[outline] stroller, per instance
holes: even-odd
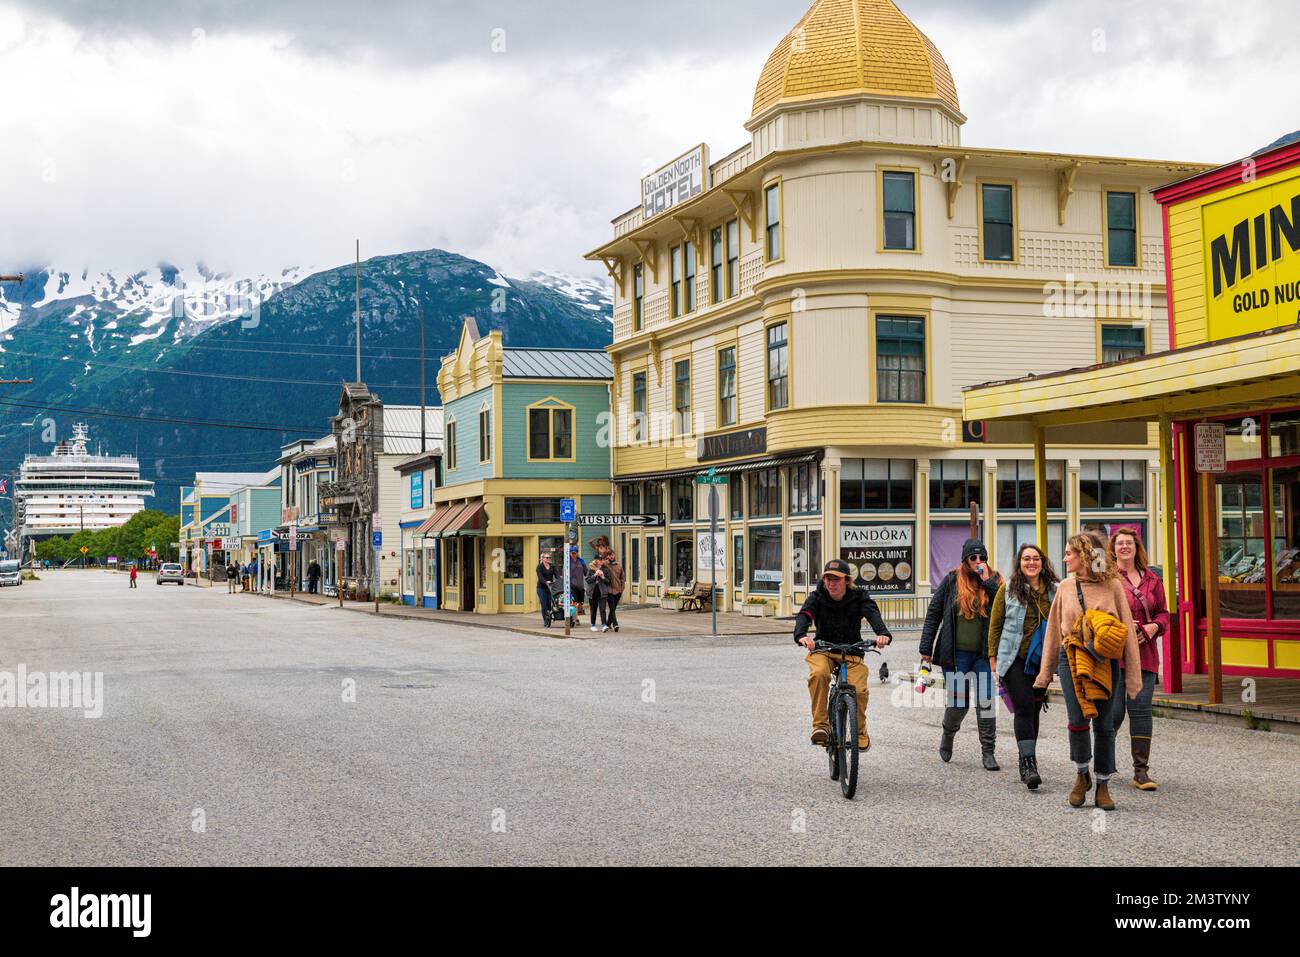
[[[550,605],[546,610],[546,627],[550,627],[553,622],[563,623],[565,616],[565,604],[563,590],[563,577],[557,574],[555,578],[550,584]],[[575,601],[575,615],[576,613],[576,603]]]

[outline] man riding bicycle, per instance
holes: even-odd
[[[814,651],[815,641],[806,633],[815,623],[818,641],[841,647],[847,647],[862,641],[861,624],[865,617],[877,636],[875,642],[878,648],[884,648],[892,639],[874,600],[851,581],[852,567],[845,561],[834,559],[826,563],[819,585],[808,596],[796,617],[794,640],[809,651],[806,660],[809,672],[807,681],[811,702],[813,729],[811,742],[819,747],[826,744],[830,729],[827,701],[832,669],[841,656],[847,661],[847,678],[855,689],[859,735],[858,750],[865,752],[871,746],[866,723],[869,672],[861,656]]]

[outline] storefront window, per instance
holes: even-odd
[[[1272,619],[1300,620],[1300,468],[1272,469],[1274,521]]]
[[[1081,463],[1080,476],[1080,509],[1145,509],[1145,480],[1146,462],[1139,460],[1085,460]],[[1032,464],[1030,482],[1032,487]]]
[[[423,580],[425,594],[431,594],[435,592],[436,575],[435,566],[435,549],[432,547],[426,547],[423,552],[424,570]]]
[[[446,587],[455,588],[459,583],[459,552],[460,540],[455,537],[444,539],[445,550],[444,554],[445,560],[444,567]]]
[[[1014,461],[999,461],[997,469],[997,493],[999,510],[1031,510],[1036,508],[1034,465],[1033,461],[1018,460]],[[1047,509],[1064,509],[1064,463],[1059,460],[1053,461],[1049,460],[1046,464]]]
[[[772,468],[753,471],[750,475],[750,494],[749,513],[751,518],[780,515],[780,483],[779,478],[780,470]]]
[[[522,537],[508,537],[503,539],[504,569],[503,577],[509,580],[522,579],[524,566],[523,560],[524,546]]]
[[[671,486],[673,508],[672,521],[691,521],[693,517],[694,500],[693,495],[694,486],[692,477],[672,479]]]
[[[694,581],[694,547],[691,535],[687,534],[675,534],[672,539],[673,585],[682,589]]]
[[[820,477],[818,463],[812,462],[791,467],[788,473],[788,478],[790,494],[789,509],[790,514],[816,514],[820,509]]]
[[[808,565],[806,547],[806,532],[802,530],[792,532],[792,557],[793,585],[797,588],[807,587],[808,578]]]
[[[663,513],[663,483],[659,482],[651,482],[646,485],[645,505],[647,514],[658,515]]]
[[[733,535],[733,585],[737,588],[742,588],[744,581],[744,556],[743,552],[744,540],[742,535]]]
[[[981,500],[981,490],[982,462],[978,460],[937,460],[932,463],[929,493],[930,508],[934,510],[967,510],[972,503],[979,504]]]
[[[627,515],[641,514],[640,484],[626,484],[621,487],[622,514]]]
[[[543,554],[551,554],[552,566],[558,568],[564,556],[563,551],[564,540],[563,536],[540,536],[538,540],[539,546],[538,558],[539,562]]]
[[[915,464],[913,460],[867,459],[843,459],[841,470],[841,511],[857,511],[888,510],[910,511],[914,508],[913,477]]]
[[[756,592],[778,592],[781,581],[781,530],[779,526],[753,528],[750,532],[750,545],[751,567],[750,590]]]
[[[730,515],[733,520],[743,519],[743,476],[737,473],[729,476],[728,495]]]
[[[636,584],[640,584],[641,580],[640,555],[640,540],[634,537],[629,544],[630,549],[629,564],[630,581]]]
[[[1216,477],[1218,528],[1219,588],[1220,615],[1224,618],[1256,619],[1265,617],[1266,599],[1265,531],[1262,482],[1258,473],[1226,473]]]
[[[1038,543],[1036,522],[1030,521],[999,521],[997,525],[997,538],[996,553],[998,569],[1005,577],[1009,577],[1014,570],[1015,557],[1021,545],[1028,543],[1035,544],[1044,550],[1058,576],[1063,575],[1063,565],[1065,542],[1065,522],[1048,522],[1048,543]]]
[[[1264,429],[1263,415],[1258,415],[1225,422],[1225,447],[1227,461],[1259,461],[1263,454],[1262,434]]]
[[[556,524],[560,522],[560,499],[540,498],[505,498],[505,523],[510,524]]]
[[[814,586],[819,582],[822,568],[821,529],[808,531],[809,583]]]
[[[648,536],[646,540],[646,552],[647,582],[657,582],[662,580],[662,539],[658,536]]]
[[[1273,458],[1300,456],[1300,412],[1270,415],[1270,445],[1269,454]]]

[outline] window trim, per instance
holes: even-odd
[[[1018,180],[1014,178],[979,178],[976,182],[976,192],[978,243],[979,263],[1014,265],[1019,264],[1019,243],[1020,217],[1018,207]],[[983,190],[985,186],[1002,186],[1011,188],[1011,213],[1012,217],[1011,258],[1007,260],[985,258],[985,236],[983,208]]]
[[[710,304],[717,305],[725,299],[723,295],[725,280],[726,258],[726,248],[725,225],[720,224],[711,228],[709,234],[709,270]],[[716,264],[713,257],[716,251],[718,258]],[[716,234],[717,242],[713,242]]]
[[[717,400],[715,411],[716,429],[726,429],[738,426],[740,418],[739,395],[739,355],[738,344],[735,340],[731,342],[717,346],[715,350],[715,388]],[[724,420],[723,411],[724,398],[722,384],[722,375],[723,371],[722,354],[728,350],[732,351],[732,369],[735,382],[733,399],[735,403],[735,419],[729,422]]]
[[[887,405],[891,407],[915,408],[928,407],[933,404],[933,365],[931,316],[929,309],[916,309],[909,306],[891,305],[886,301],[868,309],[869,321],[869,400],[872,405]],[[883,401],[879,398],[878,369],[878,321],[881,317],[919,320],[923,321],[924,349],[924,398],[922,403]]]
[[[675,434],[681,436],[689,436],[694,434],[693,390],[692,371],[692,357],[673,359],[673,425]],[[684,423],[680,415],[681,410],[678,404],[678,386],[681,381],[678,376],[678,369],[684,363],[686,367],[686,394],[687,404],[685,409],[686,417]],[[685,430],[681,429],[684,424],[688,426]]]
[[[740,229],[740,220],[738,216],[728,220],[724,224],[724,252],[725,274],[724,278],[726,295],[726,299],[737,298],[740,294],[740,252],[743,245]],[[733,270],[731,235],[733,226],[735,227],[736,245],[734,261],[735,265]]]
[[[567,462],[577,462],[576,439],[576,407],[553,395],[549,395],[525,407],[524,412],[524,426],[526,461],[530,463]],[[544,459],[532,456],[532,433],[531,424],[532,412],[539,410],[548,410],[548,451],[552,454]],[[572,453],[567,459],[554,456],[555,446],[555,411],[570,411],[570,444]]]
[[[922,253],[921,212],[921,171],[919,167],[913,167],[893,165],[879,165],[877,169],[877,253],[895,253],[918,254]],[[913,196],[914,248],[893,248],[885,246],[885,236],[884,181],[886,173],[910,173],[913,177]]]
[[[760,191],[764,214],[763,240],[764,244],[764,261],[768,264],[774,264],[784,262],[786,254],[784,224],[785,226],[783,178],[779,175],[763,184]],[[767,195],[773,189],[777,190],[777,222],[772,224],[767,221]],[[770,257],[770,231],[774,224],[776,228],[779,254],[776,258]]]
[[[792,389],[791,362],[792,348],[791,330],[792,324],[790,315],[783,315],[770,320],[763,327],[764,378],[763,383],[765,413],[792,408]],[[785,376],[786,390],[786,403],[782,406],[772,406],[771,401],[771,370],[770,366],[771,348],[769,341],[770,331],[777,326],[785,326],[785,336],[786,372]]]
[[[446,447],[446,471],[457,471],[456,420],[454,415],[447,417],[444,427],[444,435]]]
[[[644,263],[638,262],[633,264],[632,286],[633,328],[634,333],[642,331],[644,327],[644,310],[645,286]],[[637,291],[638,280],[640,284],[640,295]]]
[[[1144,270],[1142,244],[1141,201],[1142,191],[1135,186],[1104,186],[1101,191],[1101,226],[1103,245],[1103,253],[1102,264],[1104,269]],[[1121,194],[1132,195],[1134,199],[1134,265],[1115,265],[1110,262],[1109,241],[1109,232],[1108,197],[1112,194]]]
[[[683,303],[682,316],[689,315],[699,308],[697,292],[698,286],[697,272],[699,252],[694,242],[688,239],[682,243],[683,279]]]
[[[1111,319],[1103,317],[1097,317],[1095,324],[1096,328],[1096,362],[1100,365],[1103,361],[1103,332],[1106,327],[1127,328],[1141,328],[1143,332],[1143,356],[1148,356],[1152,354],[1151,335],[1151,322],[1142,320]]]
[[[648,392],[648,369],[643,367],[631,372],[631,408],[633,432],[631,444],[637,444],[648,440],[649,397]],[[637,420],[637,380],[639,376],[646,382],[642,392],[645,408],[639,412],[643,419]]]
[[[669,290],[670,318],[675,319],[683,315],[682,306],[684,301],[682,296],[683,290],[684,256],[682,243],[669,247]]]
[[[492,418],[491,409],[486,400],[478,409],[478,416],[479,464],[490,464],[492,460]],[[485,416],[487,426],[486,433],[484,429]],[[487,457],[483,457],[485,449]]]

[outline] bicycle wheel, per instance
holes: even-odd
[[[844,797],[850,800],[855,796],[857,783],[859,754],[857,744],[858,738],[855,695],[847,693],[839,696],[837,703],[837,717],[835,724],[837,729],[841,790]]]
[[[835,698],[833,694],[828,699],[828,714],[830,718],[830,728],[826,744],[831,781],[838,780],[840,773],[839,753],[836,745],[834,717],[834,706]]]

